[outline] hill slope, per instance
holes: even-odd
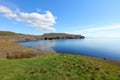
[[[47,57],[35,58],[28,59],[12,60],[7,60],[1,59],[0,62],[0,79],[3,80],[119,80],[120,78],[120,68],[115,66],[113,66],[104,62],[100,60],[93,59],[88,57],[84,57],[72,55],[66,54],[60,54],[56,55]]]
[[[0,31],[0,36],[18,36],[19,34],[13,32],[7,31]]]
[[[41,38],[46,39],[73,39],[86,38],[84,36],[80,35],[76,35],[63,33],[48,33],[41,35]]]

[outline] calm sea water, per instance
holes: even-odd
[[[47,40],[33,41],[18,43],[21,45],[31,47],[37,49],[39,49],[45,51],[51,51],[60,53],[64,53],[77,54],[87,56],[97,57],[101,58],[105,58],[115,60],[120,60],[120,39],[114,39],[110,38],[112,39],[108,38],[110,39],[96,38],[87,38],[83,39],[75,39],[59,40]]]

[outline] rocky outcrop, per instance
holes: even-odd
[[[43,34],[41,37],[41,39],[47,40],[60,39],[84,39],[85,37],[81,35],[76,35],[63,33],[50,33],[48,34]]]

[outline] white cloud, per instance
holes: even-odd
[[[45,14],[40,14],[36,12],[29,13],[25,12],[22,12],[18,9],[15,11],[12,10],[7,7],[3,6],[0,6],[0,13],[4,13],[3,14],[6,18],[13,19],[19,22],[23,22],[28,24],[34,28],[39,29],[46,30],[50,30],[55,31],[55,28],[50,27],[52,26],[56,23],[55,20],[56,19],[50,11],[45,11]]]
[[[0,6],[0,12],[7,13],[12,13],[12,12],[9,8],[2,6]]]
[[[113,26],[109,26],[97,27],[85,29],[78,31],[79,32],[91,32],[102,31],[106,31],[116,29],[120,29],[120,25],[111,25]]]
[[[112,26],[107,26],[97,27],[89,28],[77,31],[76,32],[76,33],[80,33],[88,37],[120,37],[120,25],[110,25]]]

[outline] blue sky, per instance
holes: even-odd
[[[63,32],[77,34],[81,34],[90,37],[105,37],[103,36],[112,37],[120,37],[120,0],[0,0],[0,30],[4,30],[11,31],[19,33],[32,34],[37,34],[37,35],[45,33],[54,32]]]

